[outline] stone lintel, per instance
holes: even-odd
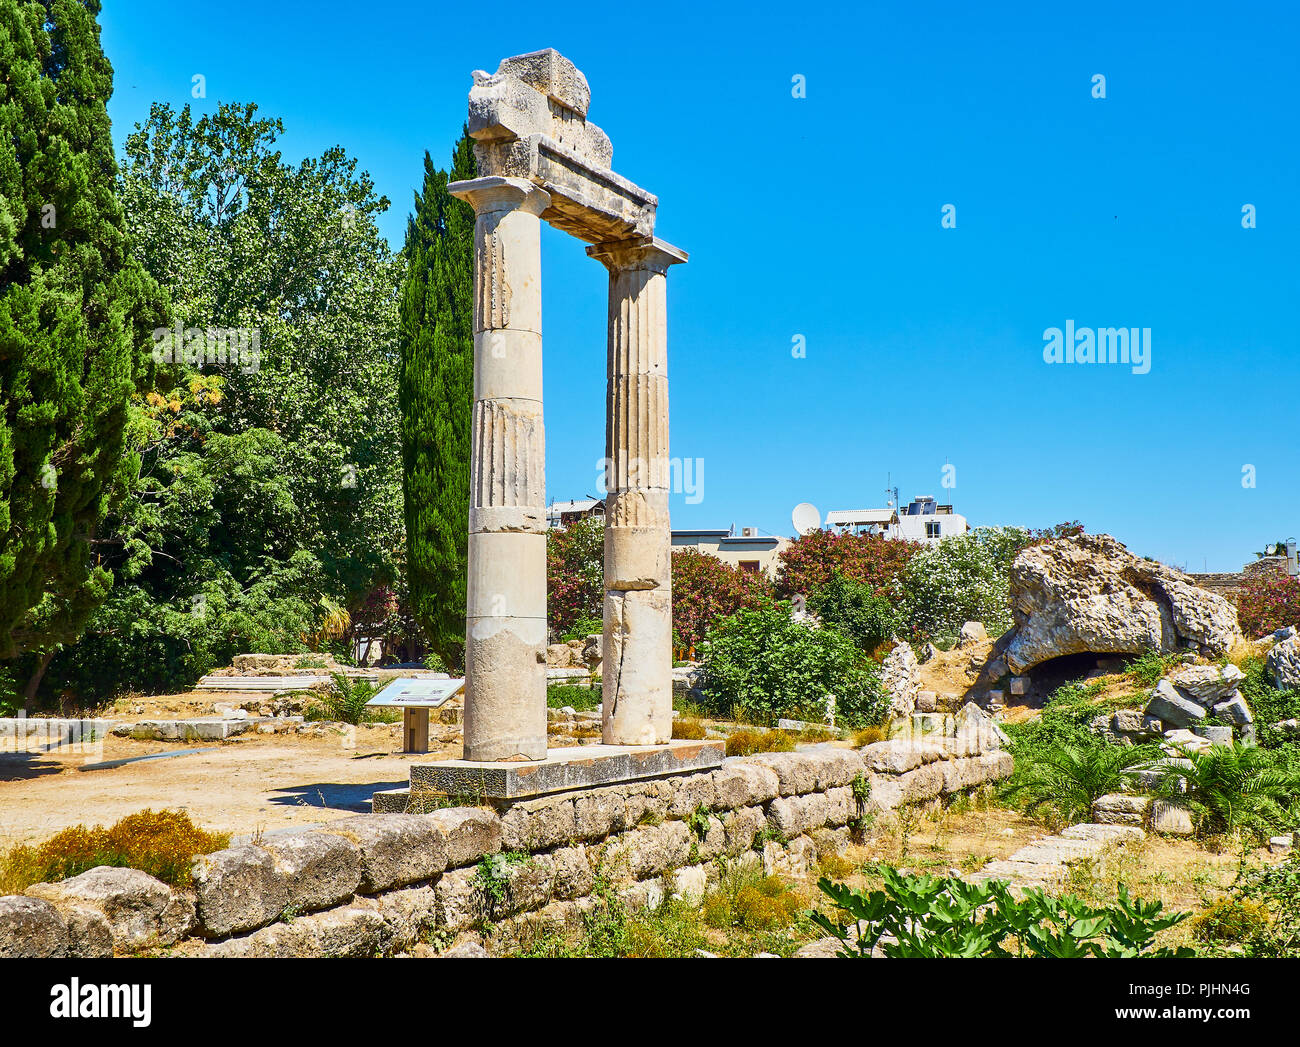
[[[630,746],[600,744],[547,750],[546,759],[533,762],[480,762],[459,760],[412,764],[410,771],[410,790],[495,800],[516,800],[553,793],[586,789],[713,769],[721,765],[726,751],[722,741],[676,741],[658,745]]]
[[[585,158],[546,135],[534,134],[527,139],[527,177],[551,196],[551,207],[541,216],[555,227],[588,242],[597,243],[653,234],[657,197],[611,170],[593,166]]]
[[[671,265],[688,262],[690,256],[687,252],[653,235],[606,242],[594,243],[586,249],[589,256],[601,262],[612,270],[643,268],[662,273]]]

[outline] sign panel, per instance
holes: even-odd
[[[373,707],[420,708],[437,708],[462,691],[465,685],[465,679],[400,678],[391,682],[376,694],[366,705]]]

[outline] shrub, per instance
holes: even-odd
[[[1240,666],[1247,678],[1241,682],[1240,689],[1254,715],[1258,744],[1267,749],[1278,749],[1290,746],[1294,739],[1273,726],[1278,722],[1300,717],[1300,690],[1280,691],[1275,688],[1263,657],[1249,657]]]
[[[572,630],[579,619],[597,620],[602,618],[604,593],[603,522],[594,518],[576,522],[562,529],[553,529],[547,532],[547,566],[548,624],[557,636]]]
[[[230,834],[206,832],[195,827],[185,812],[145,810],[123,818],[110,827],[77,825],[66,828],[38,846],[14,846],[0,861],[0,893],[17,893],[34,884],[71,878],[98,866],[136,868],[175,887],[188,887],[191,881],[191,865],[194,858],[229,846]]]
[[[704,725],[697,720],[688,718],[678,718],[673,721],[671,738],[685,740],[697,740],[705,738],[707,733]]]
[[[1200,942],[1239,943],[1256,937],[1266,932],[1269,922],[1268,912],[1264,906],[1248,898],[1230,898],[1217,901],[1195,916],[1191,924],[1193,935]]]
[[[1027,748],[1025,752],[1014,751],[1016,758],[1015,776],[1003,794],[1012,802],[1021,804],[1028,813],[1037,813],[1046,807],[1062,821],[1079,819],[1090,820],[1092,803],[1099,797],[1119,790],[1129,769],[1159,758],[1161,754],[1158,746],[1119,746],[1103,744],[1082,746],[1072,745]]]
[[[672,553],[672,614],[677,646],[690,649],[702,641],[715,622],[742,609],[755,608],[771,602],[774,597],[773,585],[765,574],[740,570],[725,563],[716,557],[693,549],[681,549]]]
[[[588,617],[584,615],[580,617],[569,626],[568,630],[559,635],[559,642],[568,643],[577,640],[584,640],[589,636],[603,634],[603,620],[599,617]]]
[[[838,630],[792,619],[788,604],[782,603],[740,612],[719,622],[704,645],[703,688],[706,705],[715,711],[768,725],[780,716],[818,721],[824,717],[828,698],[834,695],[837,723],[850,728],[882,722],[888,703],[879,686],[877,667]]]
[[[849,580],[869,586],[873,592],[895,602],[902,594],[901,579],[909,561],[921,551],[922,545],[916,542],[827,530],[817,530],[796,539],[780,552],[776,587],[780,596],[809,595],[825,587],[834,572]]]
[[[898,627],[898,614],[890,600],[876,593],[870,585],[846,577],[837,570],[832,570],[829,580],[809,597],[808,604],[825,624],[834,626],[851,639],[863,651],[873,653],[893,637]]]
[[[366,721],[372,712],[366,706],[380,689],[366,681],[337,672],[331,674],[331,682],[324,692],[307,692],[317,700],[305,711],[305,720],[339,722],[352,725],[356,725]]]
[[[832,920],[824,913],[811,913],[812,921],[844,943],[839,956],[869,958],[882,939],[887,939],[881,949],[886,957],[1086,957],[1191,956],[1191,950],[1154,948],[1155,935],[1184,921],[1189,913],[1163,913],[1162,903],[1131,899],[1121,883],[1116,904],[1094,907],[1069,894],[1055,899],[1036,889],[1026,890],[1018,900],[1003,881],[968,883],[958,879],[905,874],[885,867],[883,890],[869,893],[821,878],[819,887],[849,918],[848,926]],[[857,936],[850,940],[849,925],[857,924]]]
[[[1300,856],[1294,853],[1285,861],[1253,872],[1244,877],[1236,892],[1237,899],[1252,901],[1261,905],[1267,914],[1267,924],[1249,931],[1244,944],[1247,956],[1266,957],[1300,957]]]
[[[1012,626],[1009,586],[1011,565],[1017,555],[1036,540],[1032,533],[1018,528],[977,528],[965,534],[947,538],[919,552],[908,561],[903,578],[905,592],[901,613],[915,637],[945,641],[954,640],[964,622],[974,620],[983,622],[990,636],[998,636]]]
[[[1260,748],[1235,745],[1214,745],[1204,750],[1184,750],[1182,755],[1190,766],[1167,765],[1156,789],[1157,794],[1188,807],[1199,831],[1204,835],[1245,833],[1259,838],[1282,826],[1295,814],[1300,791],[1300,774],[1286,754]]]
[[[748,729],[732,730],[726,737],[726,756],[747,756],[762,752],[790,752],[795,750],[794,740],[790,732],[782,730],[761,731]]]
[[[1258,637],[1290,625],[1300,624],[1300,578],[1294,578],[1281,571],[1264,571],[1247,579],[1240,588],[1237,596],[1238,616],[1242,630],[1249,637]]]
[[[558,709],[568,707],[578,711],[592,711],[600,706],[602,699],[602,691],[600,686],[582,687],[558,684],[547,687],[547,707]]]

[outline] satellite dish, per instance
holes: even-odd
[[[792,523],[797,534],[806,535],[819,529],[821,525],[821,519],[819,511],[813,504],[805,502],[797,505],[792,512]]]

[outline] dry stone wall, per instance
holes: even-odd
[[[495,809],[464,807],[417,813],[358,815],[316,830],[277,835],[202,857],[194,863],[192,889],[177,891],[137,870],[99,868],[60,883],[35,885],[22,896],[0,897],[0,956],[108,956],[160,950],[203,956],[371,956],[402,952],[436,936],[445,943],[480,924],[527,921],[532,927],[573,928],[598,902],[596,890],[613,890],[631,907],[658,904],[666,892],[699,899],[717,879],[719,858],[761,863],[767,872],[803,876],[825,854],[848,846],[851,826],[864,816],[957,793],[1011,774],[1011,756],[1002,750],[974,751],[967,738],[883,741],[856,751],[828,745],[728,760],[715,771],[547,796]]]

